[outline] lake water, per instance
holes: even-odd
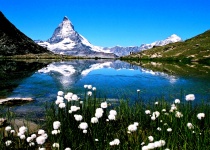
[[[171,102],[175,99],[178,98],[184,101],[184,96],[187,94],[195,94],[196,102],[199,102],[203,100],[206,102],[210,102],[210,66],[197,64],[174,64],[150,62],[133,62],[129,63],[118,60],[70,60],[72,61],[49,62],[33,61],[29,62],[17,61],[1,61],[1,71],[0,75],[1,83],[0,97],[31,97],[35,99],[35,102],[20,105],[9,108],[16,113],[23,116],[31,113],[37,116],[42,115],[44,103],[56,100],[57,91],[72,92],[82,97],[84,96],[84,85],[91,85],[97,88],[97,95],[101,97],[105,97],[112,102],[121,99],[128,99],[132,102],[137,101],[137,89],[139,89],[141,98],[145,101],[153,101],[158,98],[164,98]]]

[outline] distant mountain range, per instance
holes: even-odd
[[[35,40],[36,43],[42,46],[55,53],[60,54],[70,55],[79,56],[89,56],[89,55],[97,57],[112,57],[129,55],[131,53],[136,52],[140,52],[140,51],[149,49],[155,46],[160,46],[176,42],[181,41],[181,38],[174,34],[169,37],[166,39],[161,41],[157,41],[150,44],[143,44],[140,46],[123,47],[117,46],[109,48],[107,47],[104,48],[102,47],[92,45],[87,39],[74,30],[74,27],[70,20],[66,17],[64,17],[63,20],[55,30],[51,38],[50,37],[47,41]]]
[[[19,30],[5,17],[1,11],[0,12],[0,55],[6,56],[19,55],[27,54],[34,53],[32,54],[47,53],[51,53],[51,52],[35,43],[32,39],[29,38]]]

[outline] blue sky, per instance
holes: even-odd
[[[15,26],[32,39],[48,40],[52,35],[54,30],[63,19],[64,15],[70,19],[74,26],[76,31],[82,35],[94,45],[108,47],[119,45],[122,46],[139,46],[139,45],[153,42],[157,40],[161,40],[166,38],[172,34],[176,34],[184,40],[192,37],[205,31],[210,29],[210,0],[172,0],[174,1],[166,0],[58,0],[32,0],[34,1],[26,0],[0,0],[0,10]]]

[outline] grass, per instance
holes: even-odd
[[[20,131],[15,131],[15,133],[11,134],[12,126],[8,131],[8,126],[1,130],[0,139],[1,140],[0,149],[38,149],[68,150],[67,148],[74,150],[113,150],[117,149],[126,150],[133,150],[162,149],[167,149],[176,150],[180,149],[187,150],[195,149],[202,150],[210,149],[209,145],[210,141],[209,134],[210,136],[210,116],[210,106],[203,102],[194,104],[194,95],[185,96],[187,100],[174,100],[173,104],[163,99],[156,101],[148,101],[147,103],[141,100],[141,95],[140,91],[137,91],[138,102],[131,104],[129,100],[120,100],[118,105],[107,102],[106,98],[97,98],[97,90],[90,85],[84,88],[85,97],[80,99],[76,94],[70,93],[65,94],[61,91],[58,92],[57,100],[53,103],[48,103],[46,106],[45,123],[40,130],[34,133],[29,133],[26,124],[23,132],[20,136]],[[32,138],[32,134],[36,134],[36,137]],[[11,144],[7,143],[11,140]]]

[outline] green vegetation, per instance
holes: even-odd
[[[176,61],[189,62],[194,61],[201,62],[210,63],[210,30],[209,30],[205,32],[192,38],[182,42],[173,43],[163,46],[155,47],[149,50],[141,51],[143,52],[133,54],[128,56],[123,57],[120,59],[131,59],[140,60],[144,59],[149,60],[163,60]]]
[[[70,150],[70,148],[73,150],[99,150],[104,149],[108,150],[115,149],[137,150],[162,149],[175,149],[192,150],[197,149],[202,150],[210,149],[209,142],[210,126],[209,128],[210,118],[210,105],[203,103],[195,104],[196,99],[193,94],[185,95],[185,99],[174,99],[172,104],[163,99],[158,101],[148,102],[146,103],[141,100],[141,93],[139,89],[137,92],[138,102],[132,104],[127,100],[120,100],[118,104],[110,102],[105,99],[97,97],[97,92],[96,88],[89,85],[84,85],[84,98],[80,99],[77,95],[69,92],[65,94],[61,91],[58,92],[57,100],[53,103],[46,105],[46,117],[45,124],[37,132],[29,133],[27,124],[26,124],[15,131],[11,125],[1,128],[0,141],[0,149],[38,149]],[[11,115],[7,115],[8,119],[11,120]]]

